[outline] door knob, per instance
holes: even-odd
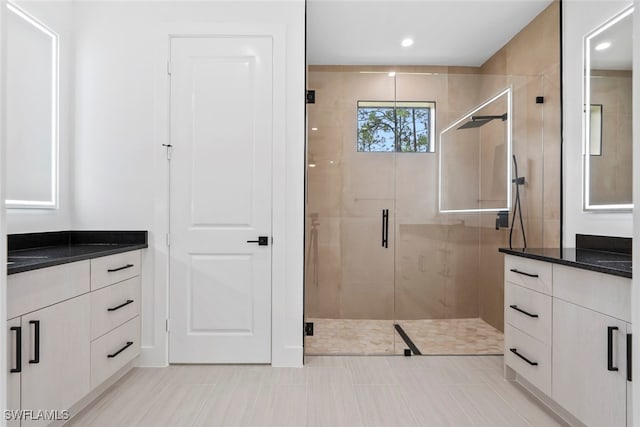
[[[259,235],[258,240],[248,240],[247,243],[258,243],[259,246],[268,246],[268,240],[269,240],[268,236],[260,236]]]

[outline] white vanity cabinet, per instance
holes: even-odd
[[[95,389],[134,359],[140,352],[140,323],[139,318],[140,296],[140,250],[8,275],[8,312],[10,317],[7,323],[8,410],[22,411],[22,420],[8,420],[8,426],[43,426],[51,423],[52,419],[35,419],[40,411],[57,412],[58,420],[66,416],[62,411],[73,409]],[[94,276],[100,279],[95,285],[92,281]]]
[[[630,310],[631,279],[547,262],[506,255],[505,260],[505,366],[545,395],[562,409],[586,425],[614,427],[632,425],[628,414],[631,386],[627,377],[628,335],[631,331]],[[514,347],[524,359],[512,353]]]
[[[505,363],[514,369],[524,378],[546,394],[551,394],[551,324],[552,308],[551,285],[552,270],[550,264],[522,258],[507,257],[505,267]]]
[[[60,411],[69,408],[87,394],[90,390],[90,349],[88,345],[89,333],[89,296],[85,294],[75,298],[50,306],[22,316],[23,341],[22,346],[21,403],[22,409]],[[40,426],[48,424],[48,420],[23,420],[21,426]]]
[[[630,328],[630,311],[631,281],[625,278],[554,264],[553,339],[553,399],[586,425],[601,426],[620,426],[631,425],[627,420],[627,332]]]
[[[51,421],[39,416],[38,411],[61,411],[69,408],[90,391],[90,349],[88,345],[90,316],[89,307],[89,260],[11,275],[7,282],[9,325],[9,348],[8,399],[11,410],[34,411],[24,415],[21,421],[10,420],[10,425],[33,426],[47,425]]]

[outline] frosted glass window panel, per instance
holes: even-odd
[[[7,81],[6,94],[7,136],[6,203],[7,207],[22,208],[55,208],[57,203],[57,53],[57,36],[35,18],[27,14],[10,3],[6,14],[7,28]]]
[[[506,210],[511,207],[511,89],[505,89],[454,122],[441,132],[439,144],[439,212],[488,212]]]

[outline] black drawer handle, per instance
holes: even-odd
[[[28,323],[34,325],[34,358],[29,360],[29,364],[38,364],[40,361],[40,320],[32,320]]]
[[[125,346],[124,346],[120,349],[114,353],[107,356],[109,358],[114,358],[120,354],[122,352],[132,345],[133,345],[133,343],[132,341],[128,341]]]
[[[130,268],[135,266],[132,264],[127,264],[127,265],[117,268],[113,269],[109,269],[106,271],[111,272],[115,272]]]
[[[16,363],[16,367],[9,370],[12,373],[20,373],[22,370],[22,350],[21,352],[22,344],[22,340],[21,327],[15,326],[9,329],[16,332],[15,351]]]
[[[517,307],[517,305],[510,305],[509,307],[513,309],[530,317],[534,318],[538,318],[540,316],[538,315],[529,313]]]
[[[537,366],[538,364],[537,362],[533,362],[529,360],[529,359],[518,353],[516,348],[511,348],[510,351],[523,360],[532,366]]]
[[[613,332],[618,330],[619,328],[615,326],[609,326],[607,329],[607,367],[608,371],[618,371],[617,367],[613,366]]]
[[[523,275],[534,278],[538,278],[540,276],[537,274],[532,274],[520,271],[516,269],[510,269],[510,271],[515,273]]]
[[[134,302],[134,300],[128,299],[127,301],[115,307],[109,308],[108,307],[107,311],[110,312],[116,311]]]
[[[632,381],[632,334],[627,334],[627,355],[626,353],[627,359],[627,381]]]

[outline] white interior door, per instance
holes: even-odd
[[[271,363],[271,248],[273,107],[272,80],[272,37],[233,37],[183,37],[171,39],[171,163],[170,326],[170,363]],[[267,245],[247,242],[259,240],[264,235]]]

